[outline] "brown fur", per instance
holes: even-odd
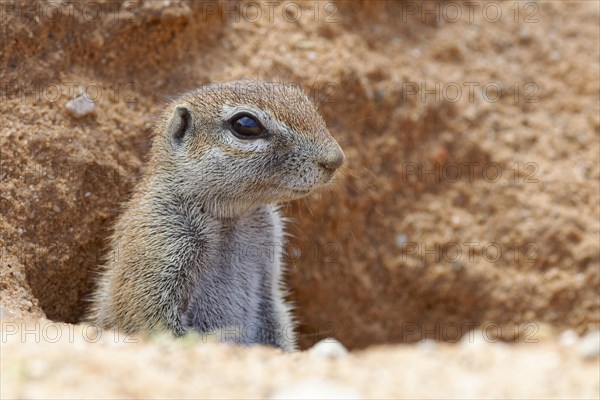
[[[283,224],[274,204],[303,196],[329,181],[343,160],[343,153],[326,128],[324,121],[303,92],[296,87],[264,82],[239,81],[206,86],[186,94],[168,106],[157,124],[147,171],[116,225],[108,259],[100,274],[90,319],[101,327],[117,327],[132,332],[166,329],[180,335],[191,329],[202,332],[213,329],[254,327],[248,336],[236,338],[237,342],[270,344],[287,349],[295,348],[295,338],[286,337],[286,329],[293,327],[290,311],[283,299],[285,290],[281,285],[281,248],[284,242]],[[241,108],[255,114],[268,131],[268,139],[238,139],[228,128],[227,115]],[[245,257],[235,258],[236,245],[249,243],[260,246],[278,244],[274,259],[254,261]]]

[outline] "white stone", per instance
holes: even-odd
[[[408,242],[408,238],[407,234],[403,233],[401,233],[396,236],[396,244],[399,246],[401,246],[407,243]]]
[[[320,356],[336,358],[348,355],[348,351],[340,342],[333,338],[327,338],[320,341],[313,346],[308,350],[309,354]]]
[[[558,338],[559,342],[561,345],[569,347],[575,345],[578,341],[579,338],[577,334],[574,330],[570,329],[561,333]]]
[[[76,98],[67,102],[66,107],[67,111],[75,118],[81,118],[88,115],[95,113],[95,105],[94,101],[85,94],[84,94]]]
[[[581,357],[587,360],[595,359],[600,357],[600,330],[590,330],[584,335],[576,346],[577,351]]]

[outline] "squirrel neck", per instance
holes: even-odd
[[[200,188],[195,188],[191,190],[186,189],[186,185],[177,179],[170,178],[164,174],[152,174],[145,177],[144,181],[140,186],[140,192],[143,202],[153,203],[156,207],[149,208],[152,209],[175,213],[184,212],[186,207],[197,209],[200,213],[205,214],[216,220],[220,221],[225,225],[233,225],[239,220],[244,218],[262,208],[269,207],[269,204],[261,204],[249,206],[247,203],[232,201],[229,199],[223,199],[215,198]]]

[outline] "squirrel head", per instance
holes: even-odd
[[[167,108],[154,139],[151,158],[153,172],[161,176],[161,182],[169,182],[167,190],[197,199],[207,211],[222,217],[235,217],[257,206],[291,200],[305,196],[315,189],[329,182],[343,162],[344,155],[340,147],[327,130],[324,120],[304,92],[296,86],[284,84],[253,81],[234,81],[234,82],[210,84],[185,94]]]

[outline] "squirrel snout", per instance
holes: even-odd
[[[317,160],[318,165],[328,172],[335,172],[342,164],[344,160],[344,154],[339,147],[326,152],[320,156]]]

